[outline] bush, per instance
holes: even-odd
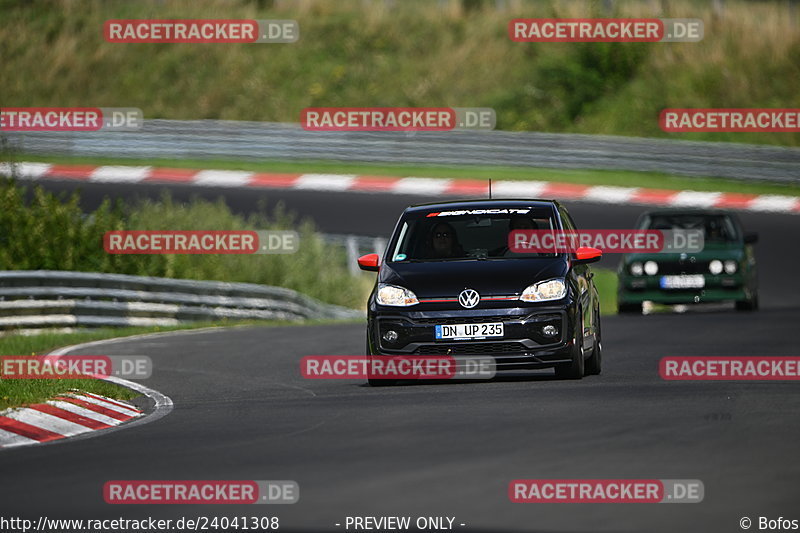
[[[28,190],[9,179],[0,182],[0,270],[25,270],[46,269],[114,273],[186,279],[255,283],[290,288],[327,302],[352,307],[363,307],[368,279],[349,275],[344,249],[327,244],[317,235],[311,221],[299,221],[280,206],[267,215],[265,208],[246,219],[233,214],[221,198],[217,203],[195,198],[188,203],[175,202],[166,194],[158,201],[143,201],[129,208],[106,200],[96,210],[85,215],[80,208],[78,192],[66,197],[46,192],[39,187]],[[114,230],[280,230],[293,229],[300,234],[300,248],[296,254],[274,255],[114,255],[105,252],[102,243],[104,232]]]

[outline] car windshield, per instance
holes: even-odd
[[[558,228],[553,209],[548,207],[526,208],[467,209],[416,213],[404,220],[390,258],[392,262],[460,260],[469,259],[522,259],[534,257],[552,257],[556,254],[528,253],[516,253],[509,250],[508,245],[509,233],[514,230],[545,230]]]
[[[741,239],[736,225],[730,216],[717,214],[655,214],[645,217],[640,229],[661,230],[704,230],[704,242],[734,242]]]

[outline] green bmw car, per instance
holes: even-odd
[[[754,310],[758,308],[757,272],[754,245],[757,240],[757,234],[744,232],[737,216],[730,212],[715,210],[688,210],[667,209],[644,212],[637,223],[637,229],[656,230],[702,230],[704,235],[704,246],[702,251],[694,253],[637,253],[624,255],[619,267],[618,306],[619,313],[641,313],[644,300],[667,305],[734,301],[737,310]]]

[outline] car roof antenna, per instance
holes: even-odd
[[[493,180],[489,179],[488,187],[489,197],[490,201],[492,198],[492,181]]]

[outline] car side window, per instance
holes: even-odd
[[[562,221],[565,230],[573,230],[573,231],[577,229],[575,224],[571,217],[563,208],[559,208],[559,211]]]

